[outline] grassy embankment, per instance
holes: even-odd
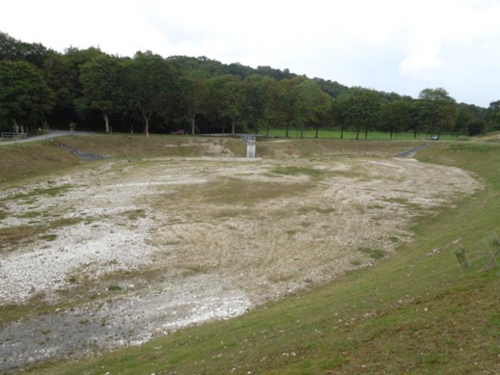
[[[485,189],[477,193],[474,198],[461,201],[432,218],[422,219],[415,227],[416,239],[413,243],[401,245],[396,255],[379,263],[375,267],[350,274],[333,282],[261,307],[238,318],[187,329],[140,346],[127,348],[87,359],[43,365],[32,372],[48,374],[173,374],[316,374],[320,373],[341,374],[385,373],[428,374],[495,374],[500,372],[500,269],[485,270],[481,258],[487,254],[482,238],[493,230],[500,231],[500,147],[486,144],[433,144],[417,156],[421,161],[460,167],[473,172],[485,183]],[[452,250],[444,247],[460,237],[473,265],[468,272],[463,271]]]
[[[94,154],[116,158],[174,157],[193,157],[206,155],[209,142],[215,143],[238,156],[244,156],[244,144],[238,140],[228,138],[212,140],[208,138],[194,137],[166,136],[162,135],[146,137],[139,135],[120,135],[106,136],[72,136],[57,138],[55,142],[61,142],[80,150]],[[88,163],[81,162],[78,157],[57,146],[50,140],[44,140],[38,142],[0,146],[0,188],[10,186],[19,180],[25,183],[27,179],[34,177],[62,173],[79,164],[88,165]]]

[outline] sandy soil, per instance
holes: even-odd
[[[107,161],[92,169],[23,188],[23,193],[40,192],[27,198],[16,198],[19,189],[2,192],[0,198],[9,216],[0,222],[0,228],[51,224],[58,220],[73,219],[71,225],[49,228],[45,235],[12,245],[6,244],[0,254],[0,306],[25,305],[27,310],[40,303],[54,306],[54,310],[42,316],[30,316],[0,325],[0,371],[51,358],[92,353],[99,350],[140,343],[191,324],[236,316],[259,304],[334,278],[350,270],[372,266],[376,259],[390,255],[399,243],[412,240],[411,228],[417,217],[438,212],[441,207],[473,193],[481,185],[460,169],[423,164],[413,159],[367,159],[279,161],[220,158],[188,158],[184,159],[154,159],[135,161]],[[55,196],[43,194],[45,188],[68,187]]]

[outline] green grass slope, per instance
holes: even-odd
[[[482,259],[487,250],[479,241],[491,231],[500,231],[500,147],[484,144],[433,144],[417,156],[425,162],[456,166],[473,172],[486,186],[472,198],[457,203],[457,207],[446,209],[437,216],[421,220],[415,227],[416,239],[413,243],[402,245],[395,256],[380,262],[374,267],[349,274],[333,282],[261,307],[238,318],[191,328],[154,340],[144,345],[110,352],[91,358],[44,365],[31,370],[32,373],[55,374],[328,374],[500,374],[500,269],[485,270]],[[471,269],[464,273],[452,251],[444,246],[461,237],[471,263]]]
[[[58,138],[54,140],[42,140],[37,142],[0,146],[0,187],[19,182],[25,183],[27,178],[40,177],[65,172],[67,168],[89,163],[82,162],[78,157],[55,144],[61,143],[87,153],[114,158],[180,157],[196,157],[208,155],[221,156],[217,154],[224,152],[242,158],[245,154],[245,145],[239,140],[230,138],[212,139],[204,137],[187,137],[162,135],[146,137],[139,135],[116,134],[112,136],[107,135],[97,136],[70,136]]]
[[[105,156],[135,158],[162,157],[196,157],[210,155],[217,156],[218,151],[224,149],[231,152],[236,157],[245,157],[245,146],[240,140],[231,138],[217,138],[163,135],[153,135],[146,137],[141,134],[130,135],[124,134],[115,134],[111,136],[107,135],[89,137],[81,136],[71,136],[59,138],[60,142],[75,148],[81,150],[94,154]],[[210,148],[215,145],[216,149]]]
[[[35,176],[39,176],[44,175],[79,164],[79,158],[56,146],[50,141],[40,141],[36,142],[14,145],[7,145],[0,147],[0,187],[7,182],[11,183]]]

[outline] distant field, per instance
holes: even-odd
[[[340,139],[340,130],[334,129],[325,129],[319,131],[319,138],[330,139]],[[390,140],[390,133],[376,132],[370,132],[368,135],[368,139],[375,140]],[[414,133],[398,133],[393,135],[393,140],[414,140]],[[286,133],[284,129],[274,129],[270,131],[270,136],[285,137]],[[315,138],[317,131],[309,129],[304,131],[304,138]],[[452,134],[442,134],[440,138],[442,140],[451,141],[457,139],[456,135]],[[350,131],[344,131],[344,139],[356,139],[356,132]],[[289,137],[294,138],[300,138],[300,130],[294,129],[289,131]],[[417,140],[426,140],[430,138],[430,134],[421,133],[417,135]],[[360,139],[364,139],[364,133],[360,135]],[[260,132],[260,134],[266,134],[265,130]]]

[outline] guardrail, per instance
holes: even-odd
[[[27,138],[27,133],[6,132],[2,132],[1,134],[1,138]]]

